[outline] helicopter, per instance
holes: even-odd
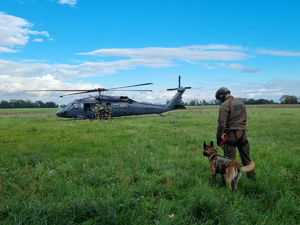
[[[186,89],[191,89],[191,87],[182,87],[180,83],[181,76],[179,76],[179,83],[178,88],[166,89],[169,91],[177,90],[177,92],[171,100],[166,104],[158,104],[146,103],[138,102],[126,96],[116,96],[102,95],[106,91],[122,91],[118,89],[128,88],[147,85],[154,84],[152,83],[148,83],[112,88],[101,88],[86,90],[27,90],[30,91],[71,91],[76,93],[61,95],[61,97],[72,95],[83,94],[95,92],[98,92],[99,94],[95,96],[91,96],[79,99],[76,99],[68,104],[66,107],[57,111],[56,115],[60,117],[70,118],[85,119],[92,119],[99,118],[99,114],[104,116],[101,118],[128,116],[134,115],[153,114],[157,114],[163,117],[162,113],[173,110],[180,109],[185,109],[185,106],[181,103],[182,96]],[[125,90],[128,91],[153,91],[151,90]],[[105,114],[100,113],[105,111]]]

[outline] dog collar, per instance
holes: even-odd
[[[203,155],[209,157],[213,154],[218,152],[217,151],[215,148],[213,151],[208,154],[204,149],[203,154]]]

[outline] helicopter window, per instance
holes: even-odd
[[[128,101],[130,99],[126,96],[120,96],[120,101]]]
[[[78,104],[76,103],[74,103],[71,107],[70,109],[73,110],[77,110],[78,108]]]
[[[69,103],[65,108],[66,109],[70,109],[73,103],[73,102]]]

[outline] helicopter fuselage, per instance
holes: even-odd
[[[148,114],[159,114],[164,112],[169,111],[167,105],[163,105],[146,103],[137,102],[133,100],[123,96],[118,97],[114,96],[108,96],[110,100],[104,98],[107,96],[96,96],[94,97],[90,97],[79,99],[77,99],[70,103],[64,108],[56,112],[56,115],[60,117],[71,118],[91,118],[91,119],[95,118],[96,108],[107,108],[109,105],[111,108],[111,117],[115,117],[135,115]]]
[[[92,97],[88,97],[80,99],[77,99],[70,103],[64,108],[56,112],[56,115],[60,117],[70,118],[74,118],[91,119],[95,118],[96,112],[97,109],[106,108],[110,107],[110,116],[115,117],[135,115],[150,114],[160,114],[169,111],[177,109],[185,109],[181,101],[181,97],[184,92],[187,88],[179,87],[176,94],[168,104],[157,104],[145,103],[137,102],[131,99],[126,96],[109,96],[101,95]]]

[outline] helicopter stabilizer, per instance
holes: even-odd
[[[178,88],[173,88],[167,89],[167,91],[171,91],[176,90],[180,92],[183,92],[187,89],[191,89],[191,87],[181,87],[181,75],[179,75],[179,79],[178,84],[179,82]]]

